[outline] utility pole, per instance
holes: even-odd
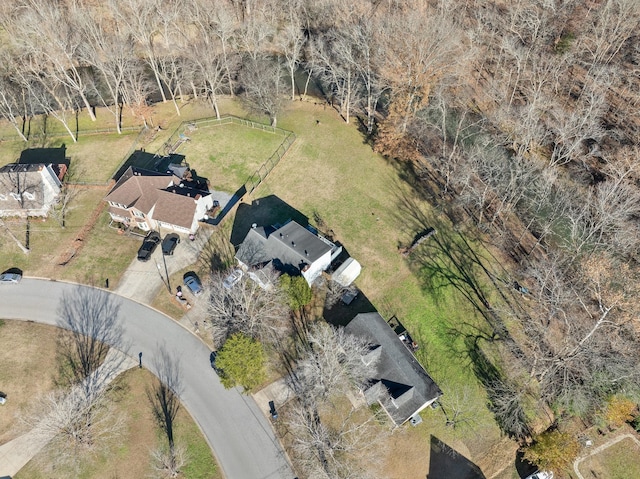
[[[162,250],[162,238],[160,222],[158,222],[158,232],[160,236],[161,242],[160,246],[161,248],[161,254],[163,261],[166,279],[166,285],[169,293],[171,294],[172,292],[168,270],[164,253]],[[158,264],[158,269],[160,269],[159,265]]]

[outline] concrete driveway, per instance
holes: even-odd
[[[237,390],[224,390],[209,363],[209,349],[194,335],[170,318],[135,301],[116,295],[110,295],[119,307],[118,323],[123,327],[123,341],[114,346],[136,360],[141,351],[143,366],[157,375],[153,361],[161,347],[177,361],[180,369],[182,382],[181,401],[199,426],[213,450],[225,476],[229,479],[292,479],[294,475],[285,455],[266,417],[251,398],[243,395]],[[56,325],[58,305],[63,294],[76,295],[79,288],[92,290],[92,288],[61,282],[25,278],[21,283],[14,285],[0,285],[0,318],[29,320],[45,324]]]
[[[181,236],[181,242],[176,247],[173,255],[163,255],[159,244],[149,260],[145,262],[139,261],[134,257],[114,290],[119,295],[147,304],[151,303],[161,288],[166,288],[166,270],[170,275],[197,261],[199,254],[213,232],[209,229],[200,228],[193,242],[186,236]],[[171,284],[172,292],[175,293],[178,284]]]

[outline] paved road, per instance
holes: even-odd
[[[162,345],[174,357],[179,358],[182,372],[183,390],[180,396],[183,404],[198,424],[215,452],[219,464],[228,479],[293,479],[294,475],[268,421],[251,398],[243,396],[237,390],[225,390],[210,366],[208,349],[200,340],[174,321],[158,312],[129,299],[114,295],[113,299],[120,304],[120,320],[124,330],[124,338],[130,344],[123,352],[137,360],[139,351],[143,353],[142,360],[145,367],[155,374],[152,359]],[[71,293],[77,288],[89,287],[53,281],[24,278],[19,285],[0,285],[0,318],[30,320],[55,326],[58,303],[64,292]]]

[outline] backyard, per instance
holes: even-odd
[[[312,102],[294,102],[279,118],[280,127],[295,132],[297,139],[283,159],[260,186],[238,209],[238,217],[229,217],[232,243],[237,244],[251,223],[241,214],[249,204],[264,206],[260,219],[268,224],[292,217],[305,217],[346,248],[364,267],[357,282],[362,294],[386,318],[396,314],[420,345],[417,356],[444,392],[443,402],[455,403],[470,419],[454,428],[446,426],[442,408],[423,412],[423,424],[415,428],[406,427],[394,435],[393,446],[386,450],[384,471],[390,478],[423,477],[429,472],[431,443],[433,436],[483,468],[484,475],[508,479],[514,475],[516,443],[503,437],[486,405],[487,398],[471,366],[460,328],[482,325],[475,310],[451,283],[432,284],[434,268],[445,274],[453,267],[447,256],[449,249],[462,242],[461,253],[471,256],[480,250],[489,268],[495,267],[479,242],[459,240],[458,230],[413,189],[401,164],[392,163],[372,152],[355,125],[346,125],[334,111]],[[64,266],[57,266],[55,259],[65,256],[77,233],[107,191],[93,188],[78,196],[69,215],[69,227],[62,231],[49,219],[40,226],[42,237],[33,236],[33,252],[27,256],[11,246],[11,240],[2,235],[3,249],[0,266],[20,266],[29,275],[52,276],[101,286],[107,277],[113,286],[133,258],[139,243],[108,228],[108,216],[103,212],[92,230],[83,241],[82,249]],[[233,192],[281,144],[281,137],[258,130],[232,125],[199,128],[189,133],[190,138],[178,151],[199,175],[209,178],[213,187]],[[181,122],[211,115],[198,102],[184,105],[180,119],[173,116],[166,105],[158,105],[155,116],[163,130],[142,138],[136,147],[151,152],[159,151]],[[431,242],[420,250],[430,253],[404,258],[399,251],[400,247],[409,245],[417,234],[437,224],[439,243]],[[178,318],[184,312],[165,295],[156,300],[157,306]],[[221,104],[222,112],[244,116],[237,103],[227,100]],[[206,272],[210,265],[202,264],[199,271]],[[439,238],[455,238],[448,244]],[[98,142],[95,151],[107,144]],[[478,278],[478,284],[484,285],[486,279]],[[20,232],[20,224],[11,227]]]
[[[637,438],[634,440],[628,436],[620,441],[593,455],[582,461],[579,466],[579,470],[584,478],[593,479],[635,479],[640,477],[640,443]]]

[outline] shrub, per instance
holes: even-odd
[[[555,430],[553,431],[547,431],[538,436],[533,444],[524,450],[524,459],[533,464],[537,465],[540,469],[558,472],[570,466],[577,456],[580,451],[580,445],[577,439],[573,435]]]

